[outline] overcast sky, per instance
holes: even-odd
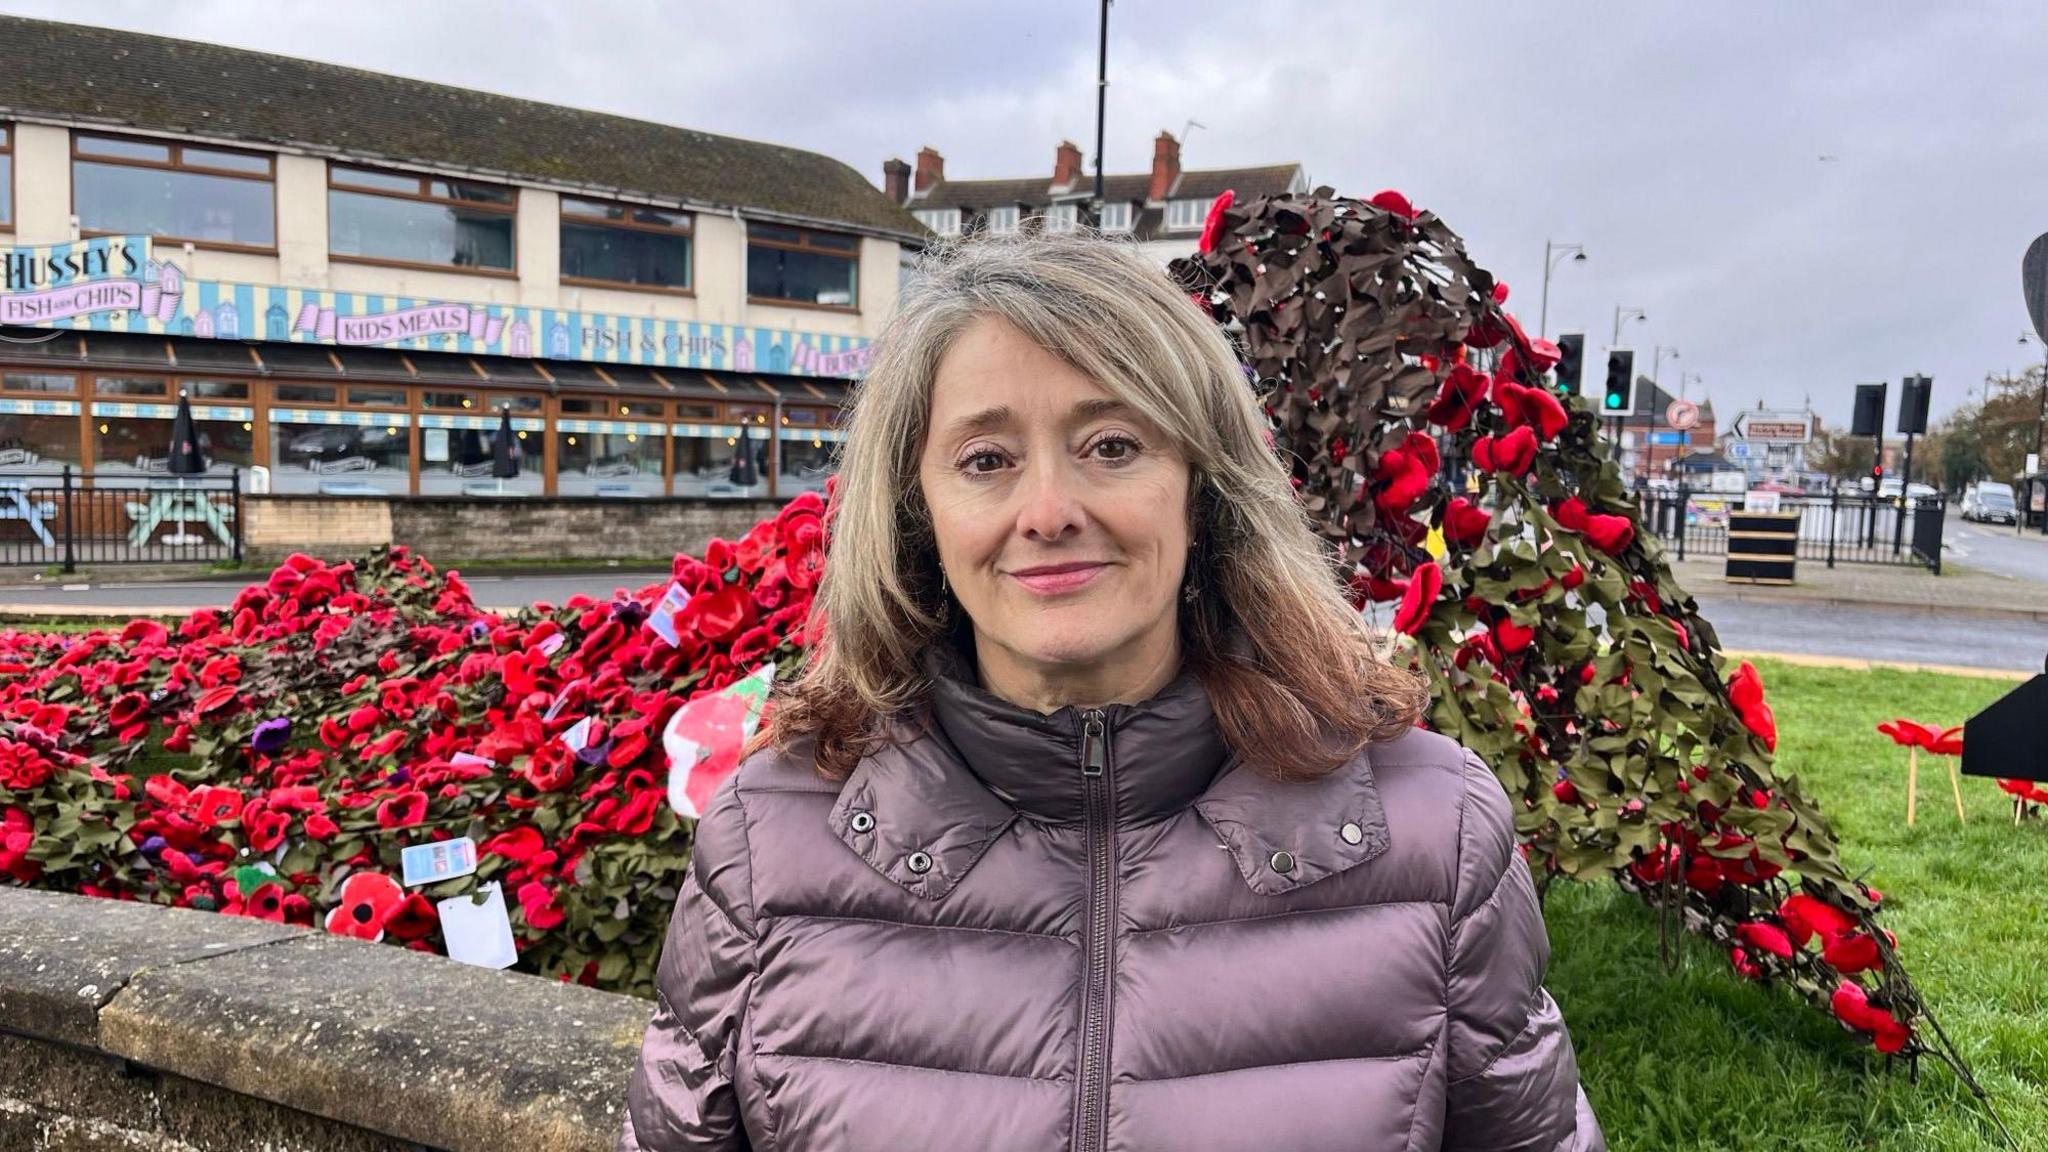
[[[1653,345],[1679,348],[1661,382],[1695,371],[1718,409],[1811,402],[1832,423],[1846,422],[1855,382],[1899,377],[1931,373],[1937,414],[1956,406],[1986,375],[2038,361],[2018,284],[2021,253],[2048,223],[2048,13],[2038,0],[1962,3],[1778,0],[1772,3],[1210,3],[1203,0],[1117,0],[1110,18],[1109,170],[1145,170],[1155,132],[1199,121],[1183,153],[1188,168],[1302,162],[1314,182],[1357,196],[1397,187],[1464,233],[1476,258],[1509,282],[1524,320],[1537,320],[1545,239],[1585,244],[1589,261],[1559,266],[1551,293],[1550,332],[1587,331],[1594,348],[1608,343],[1617,304],[1648,311],[1624,333],[1646,372]],[[1048,174],[1061,136],[1093,152],[1097,6],[1090,0],[995,4],[896,0],[577,0],[358,0],[320,5],[298,0],[0,0],[0,10],[211,40],[800,146],[845,160],[877,182],[882,159],[934,145],[955,178]]]

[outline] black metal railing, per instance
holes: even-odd
[[[1939,574],[1946,505],[1940,497],[1894,497],[1835,492],[1826,494],[1781,494],[1780,510],[1801,512],[1797,550],[1798,558],[1826,562],[1924,566]],[[1688,555],[1726,555],[1728,548],[1727,513],[1744,509],[1744,493],[1697,492],[1682,488],[1672,492],[1646,492],[1641,495],[1641,526],[1683,560]]]
[[[55,566],[68,573],[80,565],[213,563],[243,559],[242,472],[183,477],[131,473],[87,474],[66,466],[57,471],[0,473],[0,566]]]

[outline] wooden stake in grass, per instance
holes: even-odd
[[[1910,827],[1914,825],[1915,819],[1917,796],[1917,746],[1909,746],[1908,800],[1907,817],[1907,822]]]

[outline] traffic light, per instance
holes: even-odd
[[[1859,437],[1876,437],[1881,435],[1882,420],[1886,399],[1887,383],[1857,384],[1853,412],[1852,435]]]
[[[1601,415],[1609,417],[1625,417],[1634,415],[1633,396],[1633,351],[1628,348],[1610,349],[1608,354],[1604,393],[1602,398]]]
[[[1908,435],[1926,433],[1932,381],[1930,377],[1920,375],[1903,377],[1899,418],[1899,433]]]
[[[1585,337],[1582,333],[1561,334],[1557,341],[1560,355],[1555,368],[1555,390],[1562,395],[1574,395],[1579,394],[1582,384]]]

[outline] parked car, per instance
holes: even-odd
[[[1917,502],[1927,502],[1936,500],[1939,495],[1938,491],[1932,486],[1922,483],[1912,483],[1906,485],[1904,491],[1905,496]]]
[[[2002,482],[1985,481],[1970,485],[1965,490],[1961,505],[1961,515],[1965,521],[2012,524],[2016,522],[2017,512],[2013,491],[2010,485]]]

